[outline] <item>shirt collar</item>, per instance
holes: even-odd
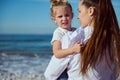
[[[67,32],[72,32],[68,30],[60,27],[58,27],[60,30],[66,33]]]

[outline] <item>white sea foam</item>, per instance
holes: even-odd
[[[51,55],[47,56],[41,55],[38,56],[36,53],[36,55],[31,57],[29,56],[22,56],[18,55],[14,56],[16,55],[13,56],[5,54],[2,54],[0,60],[0,80],[44,80],[44,78],[43,74],[49,62]]]

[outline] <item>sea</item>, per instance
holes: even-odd
[[[45,80],[43,74],[51,58],[52,54],[52,46],[50,42],[52,38],[52,35],[44,34],[46,35],[27,35],[19,34],[21,35],[13,34],[7,34],[9,35],[3,34],[5,35],[0,35],[0,80]]]
[[[9,35],[4,34],[2,35],[0,35],[0,54],[6,54],[4,53],[9,54],[35,54],[33,53],[38,54],[51,54],[52,52],[52,46],[50,42],[52,38],[52,33],[51,35],[47,34],[41,35],[28,35],[24,34],[26,35],[20,34],[21,35],[13,34],[14,35],[8,34]]]

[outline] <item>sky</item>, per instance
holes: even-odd
[[[57,25],[51,20],[50,11],[50,5],[51,7],[49,0],[0,0],[0,34],[52,34],[55,29],[56,27],[57,29]],[[72,26],[78,28],[80,26],[79,22],[77,18],[78,10],[77,12],[79,0],[69,0],[69,1],[71,4],[73,8],[74,17],[72,21]],[[114,6],[114,8],[116,12],[119,23],[120,26],[120,9],[117,8],[120,8],[120,0],[112,0],[112,2]]]

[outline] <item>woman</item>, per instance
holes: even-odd
[[[81,66],[80,69],[81,74],[85,80],[116,80],[120,71],[120,35],[120,31],[117,20],[115,13],[115,12],[112,5],[111,0],[81,0],[78,7],[79,15],[78,13],[78,18],[80,22],[83,27],[90,26],[94,28],[93,32],[91,36],[85,45],[84,49],[83,50],[80,59],[81,57],[80,63],[81,61],[80,66]],[[81,80],[80,78],[79,80]]]

